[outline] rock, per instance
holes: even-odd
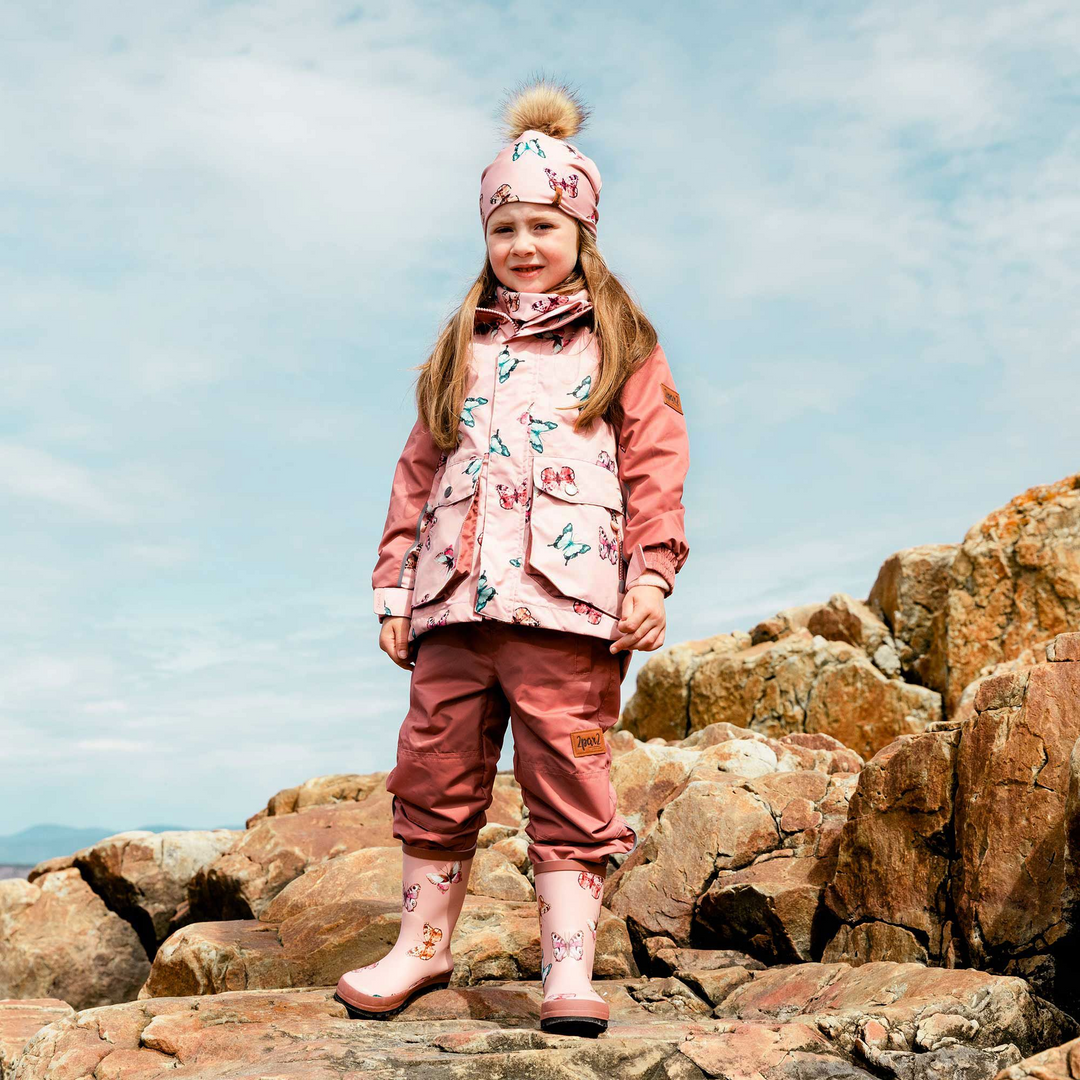
[[[105,839],[66,858],[110,909],[131,924],[138,934],[148,957],[152,958],[158,945],[187,918],[187,887],[193,877],[227,851],[244,833],[240,831],[219,829],[203,831],[124,832]],[[30,881],[37,880],[46,864],[40,864],[29,876]]]
[[[860,773],[841,834],[835,878],[825,893],[825,903],[848,926],[839,930],[839,938],[827,949],[827,959],[860,962],[868,960],[917,960],[927,956],[939,963],[943,955],[943,929],[950,916],[949,889],[953,843],[953,798],[959,730],[901,736],[873,756]],[[863,924],[878,924],[861,934],[854,934],[853,927]],[[882,928],[891,923],[896,932]]]
[[[605,900],[616,914],[626,917],[633,931],[642,935],[667,935],[680,945],[690,945],[690,928],[697,900],[718,869],[747,866],[758,854],[775,849],[780,843],[779,829],[766,802],[751,789],[749,781],[733,778],[722,781],[693,781],[664,808],[664,812],[636,850],[606,883]]]
[[[944,693],[946,715],[952,716],[964,689],[984,666],[1012,659],[1026,647],[1057,634],[1080,630],[1080,473],[1051,484],[1032,487],[970,528],[949,569],[949,590],[947,604],[947,683]]]
[[[905,680],[942,693],[946,685],[946,640],[945,621],[949,584],[949,567],[959,548],[957,544],[931,544],[904,549],[889,556],[882,565],[867,600],[867,605],[888,627],[896,644],[902,675]]]
[[[928,723],[941,719],[940,696],[932,691],[884,676],[858,648],[842,641],[827,641],[802,627],[775,641],[767,641],[736,652],[703,657],[691,677],[690,710],[691,730],[722,720],[777,738],[792,732],[825,732],[866,758],[900,734],[921,732]]]
[[[927,950],[918,936],[907,928],[880,921],[865,921],[855,925],[841,925],[820,956],[821,961],[827,963],[844,963],[855,966],[872,961],[928,964],[930,960]],[[946,923],[945,928],[951,928],[952,923]],[[944,966],[957,966],[954,962]],[[946,943],[952,940],[946,936]]]
[[[36,999],[16,999],[0,1000],[0,1078],[5,1078],[12,1075],[13,1062],[33,1036],[45,1025],[66,1017],[74,1016],[75,1010],[64,1001],[53,998]]]
[[[483,987],[443,990],[420,996],[389,1022],[348,1020],[331,987],[298,990],[229,992],[212,998],[190,997],[143,1000],[62,1020],[43,1029],[26,1048],[18,1066],[19,1080],[52,1080],[93,1076],[99,1080],[168,1080],[171,1075],[293,1077],[309,1080],[390,1080],[397,1077],[496,1080],[605,1076],[617,1080],[700,1080],[704,1076],[865,1079],[869,1075],[852,1067],[841,1053],[808,1024],[735,1024],[702,1016],[673,1016],[650,1010],[631,996],[646,980],[597,984],[611,1007],[611,1023],[602,1038],[596,1040],[544,1034],[539,1029],[539,983],[490,984]]]
[[[290,883],[270,903],[263,913],[263,921],[280,923],[310,907],[324,907],[359,900],[381,900],[402,902],[402,858],[400,846],[364,849],[337,857],[308,871]],[[466,894],[524,902],[536,902],[532,885],[503,854],[492,849],[478,849],[474,858]]]
[[[6,998],[60,998],[78,1009],[132,1000],[151,967],[137,935],[129,924],[109,910],[74,868],[45,874],[32,883],[22,879],[0,880],[0,995]]]
[[[769,963],[797,961],[819,956],[834,930],[835,921],[822,906],[822,893],[832,876],[836,858],[792,858],[773,858],[736,871],[719,871],[715,880],[699,900],[695,921],[699,937],[719,945],[742,945],[753,955]]]
[[[189,887],[190,913],[191,920],[228,919],[258,917],[278,892],[307,869],[346,853],[370,847],[383,847],[398,844],[391,833],[391,795],[383,789],[357,804],[345,802],[335,806],[311,806],[293,813],[267,816],[248,829],[232,849],[196,874]]]
[[[1046,1049],[1004,1069],[994,1080],[1073,1080],[1080,1075],[1080,1039],[1073,1039],[1060,1045]]]
[[[900,676],[901,666],[895,641],[883,619],[866,604],[844,593],[835,593],[826,604],[812,603],[783,610],[774,617],[759,624],[750,631],[752,645],[778,640],[802,629],[831,641],[843,641],[857,647],[889,678]]]
[[[786,1024],[796,1019],[812,1023],[845,1053],[853,1050],[857,1040],[881,1043],[894,1050],[914,1050],[919,1027],[945,1012],[954,1018],[953,1029],[970,1047],[989,1048],[1013,1042],[1024,1055],[1076,1036],[1080,1026],[1072,1017],[1031,992],[1024,980],[971,969],[946,969],[875,961],[853,968],[843,964],[802,963],[752,973],[753,979],[736,988],[716,1011],[717,1015],[746,1021],[783,1020]]]
[[[385,783],[388,772],[378,772],[369,774],[341,774],[312,778],[297,786],[281,790],[269,800],[267,807],[253,815],[247,821],[248,829],[268,817],[293,814],[312,807],[364,802],[373,795],[386,794]],[[519,787],[511,772],[504,771],[496,774],[492,795],[492,803],[487,812],[487,821],[520,827],[522,814],[522,801]],[[380,805],[388,807],[390,800],[380,800]]]
[[[397,937],[401,911],[400,896],[392,900],[361,899],[301,905],[283,893],[278,902],[282,922],[236,921],[192,924],[179,930],[162,944],[140,997],[216,994],[231,990],[335,984],[343,972],[372,962],[389,951]],[[468,895],[451,942],[456,966],[452,986],[463,986],[494,979],[539,977],[539,926],[536,902],[512,902]],[[597,934],[594,974],[598,979],[628,977],[638,974],[624,921],[603,908]]]
[[[760,961],[739,950],[733,949],[712,949],[680,948],[669,944],[653,952],[653,975],[675,974],[682,978],[681,972],[709,972],[731,968],[743,968],[747,970],[761,970],[766,966]],[[650,940],[670,942],[670,939],[655,938]]]
[[[742,631],[730,634],[720,634],[707,639],[673,645],[657,652],[655,656],[650,657],[638,672],[635,691],[623,707],[618,724],[612,729],[611,734],[624,729],[644,741],[657,737],[679,740],[688,734],[690,684],[694,671],[702,659],[711,655],[738,651],[749,646],[750,636]]]
[[[1068,794],[1070,754],[1080,733],[1080,664],[1051,662],[984,681],[975,698],[976,717],[962,728],[958,753],[955,822],[956,863],[952,879],[952,895],[958,925],[974,966],[997,968],[1011,959],[1045,953],[1069,931],[1063,908],[1066,798]]]
[[[711,1015],[711,1008],[684,983],[674,976],[661,979],[649,979],[629,991],[632,998],[640,1003],[649,1011],[657,1015],[673,1017],[698,1017]]]

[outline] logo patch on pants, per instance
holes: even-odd
[[[602,754],[606,752],[606,746],[602,727],[570,733],[570,735],[574,756],[578,757],[596,754]]]

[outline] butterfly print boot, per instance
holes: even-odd
[[[594,1037],[608,1028],[609,1005],[591,987],[597,925],[599,921],[604,878],[602,873],[592,873],[574,868],[543,871],[543,862],[534,866],[541,935],[541,969],[543,996],[540,1013],[542,1031]]]
[[[450,940],[464,901],[474,853],[450,852],[403,845],[402,919],[398,938],[390,952],[373,963],[347,972],[341,976],[334,996],[353,1018],[385,1019],[397,1013],[419,994],[448,986],[454,965],[450,949]]]

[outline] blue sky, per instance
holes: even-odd
[[[369,583],[395,462],[412,421],[415,370],[484,259],[476,202],[480,172],[499,148],[496,108],[506,90],[538,70],[573,82],[594,110],[577,142],[603,172],[599,239],[606,258],[655,321],[685,406],[693,456],[685,499],[690,556],[668,606],[668,643],[749,626],[780,608],[846,591],[862,598],[889,552],[919,543],[949,542],[1016,493],[1080,469],[1078,375],[1080,10],[1072,2],[590,4],[549,9],[525,4],[186,3],[135,5],[101,0],[91,5],[5,4],[0,11],[0,370],[0,599],[0,835],[43,821],[123,829],[154,820],[204,827],[240,822],[278,789],[318,774],[391,768],[409,679],[379,651]],[[648,654],[637,654],[623,697]]]

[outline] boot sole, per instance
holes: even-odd
[[[374,1011],[362,1009],[345,1000],[335,991],[333,999],[343,1005],[351,1019],[369,1019],[386,1020],[398,1014],[416,999],[430,992],[447,988],[450,981],[449,974],[444,980],[436,981],[420,987],[415,990],[399,1004],[386,1010]]]
[[[607,1029],[608,1022],[602,1019],[584,1016],[556,1016],[546,1018],[541,1020],[541,1030],[549,1033],[570,1035],[591,1038],[595,1038]]]

